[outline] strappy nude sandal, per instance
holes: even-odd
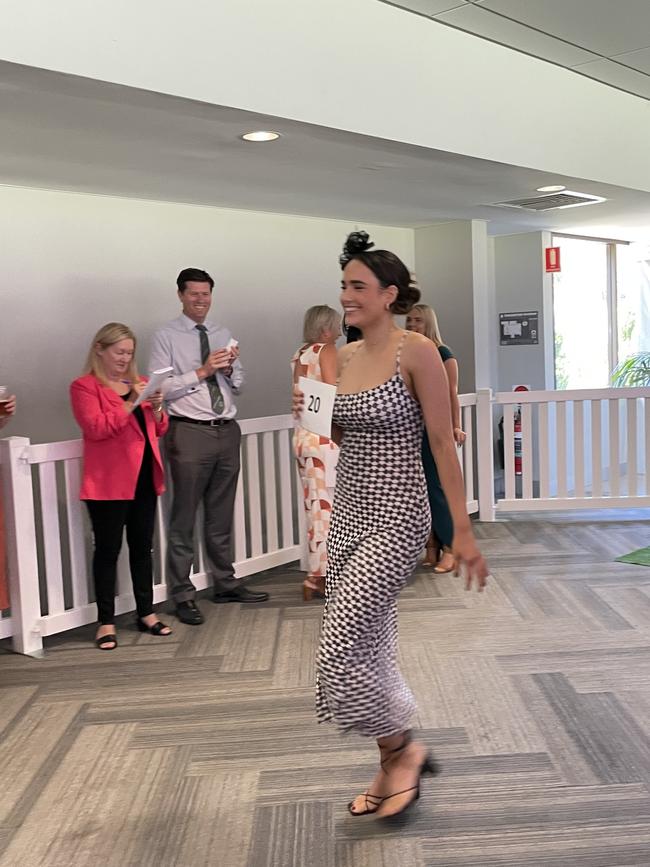
[[[413,793],[409,800],[403,805],[401,809],[383,816],[380,814],[379,818],[388,818],[402,814],[418,800],[420,795],[420,786],[422,775],[429,774],[434,776],[440,773],[440,767],[433,757],[431,752],[427,752],[419,767],[417,774],[417,781],[415,785],[406,789],[395,792],[383,797],[377,809],[378,810],[389,800],[398,796],[411,792]],[[383,770],[387,773],[383,767],[384,763],[391,760],[397,754],[403,751],[412,741],[411,732],[407,732],[401,745],[393,750],[388,751],[389,755],[381,762]]]
[[[352,816],[360,816],[377,813],[385,801],[414,790],[414,796],[406,803],[402,809],[389,815],[397,815],[407,809],[419,798],[420,790],[420,778],[426,773],[433,775],[439,774],[441,769],[430,752],[428,752],[418,771],[418,781],[416,786],[385,796],[375,795],[368,791],[359,796],[364,798],[365,804],[365,810],[354,810],[353,808],[356,798],[348,804],[348,810]],[[385,774],[389,774],[384,765],[393,759],[411,743],[412,737],[411,732],[406,732],[402,742],[398,747],[391,750],[380,749],[380,754],[385,755],[380,761],[381,769]]]

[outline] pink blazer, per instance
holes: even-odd
[[[134,415],[125,413],[122,398],[91,374],[80,377],[71,383],[70,392],[73,414],[82,431],[84,447],[83,472],[80,500],[129,500],[134,498],[138,475],[142,462],[145,446],[145,439],[141,428]],[[146,401],[141,404],[143,410],[147,431],[153,454],[153,481],[156,494],[160,495],[165,489],[164,480],[164,471],[157,439],[168,430],[169,420],[164,413],[161,422],[156,422],[150,402]]]

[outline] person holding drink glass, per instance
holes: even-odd
[[[130,567],[137,612],[137,628],[157,636],[169,636],[172,630],[153,614],[153,580],[151,554],[157,498],[164,490],[164,471],[157,440],[168,430],[168,420],[162,408],[162,394],[157,392],[138,404],[138,398],[147,382],[139,376],[134,358],[136,339],[132,331],[122,323],[108,323],[99,330],[91,342],[84,375],[71,383],[70,392],[73,413],[82,431],[84,448],[83,471],[80,499],[86,501],[93,529],[94,541],[93,571],[99,622],[95,642],[100,650],[113,650],[118,646],[114,623],[114,603],[118,557],[126,527]]]
[[[11,416],[15,413],[16,403],[16,399],[15,395],[10,395],[7,386],[0,386],[0,430],[9,422]]]

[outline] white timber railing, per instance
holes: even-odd
[[[509,392],[495,394],[493,403],[503,411],[504,467],[505,495],[496,501],[496,512],[501,513],[540,510],[635,508],[650,506],[650,388],[613,388],[596,390]],[[517,413],[521,423],[521,476],[515,474],[514,429]]]
[[[466,442],[458,451],[459,462],[464,481],[467,509],[469,515],[479,512],[479,501],[476,493],[477,485],[477,466],[475,458],[475,445],[476,437],[475,433],[477,421],[477,394],[465,394],[459,396],[459,400],[461,412],[461,423],[466,435]]]
[[[516,512],[589,508],[632,508],[650,506],[650,388],[492,394],[490,388],[460,396],[462,423],[468,439],[458,454],[464,481],[468,513],[487,521]],[[91,576],[92,539],[85,509],[78,497],[81,476],[82,442],[78,440],[34,445],[25,437],[11,437],[0,441],[0,464],[4,500],[11,610],[0,617],[0,639],[10,637],[17,652],[40,655],[45,637],[95,621],[96,615]],[[242,466],[234,511],[234,555],[236,575],[242,577],[298,560],[305,566],[305,534],[302,491],[291,449],[292,417],[287,415],[240,421]],[[167,493],[159,500],[154,548],[154,603],[168,599],[165,573]],[[118,564],[117,615],[135,609],[125,549]],[[503,414],[504,464],[504,496],[495,497],[495,418]],[[193,582],[200,591],[211,583],[198,515]],[[521,476],[515,473],[515,418],[521,415]]]
[[[26,437],[11,437],[0,441],[0,461],[3,483],[11,615],[0,618],[0,638],[12,637],[14,649],[21,653],[37,655],[42,651],[42,638],[95,621],[96,613],[90,574],[92,539],[84,505],[79,499],[83,446],[81,440],[32,445]],[[239,478],[234,515],[234,574],[243,577],[304,558],[304,502],[291,450],[292,419],[291,415],[242,420],[242,471]],[[154,551],[154,604],[167,599],[166,570],[166,516],[168,499],[166,494],[158,502]],[[117,615],[135,609],[128,567],[128,558],[124,545],[118,565]],[[192,580],[199,591],[210,585],[199,515],[197,522],[194,565]]]

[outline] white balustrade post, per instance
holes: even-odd
[[[0,463],[2,468],[10,600],[12,621],[12,647],[18,653],[37,656],[42,655],[43,647],[40,625],[41,615],[33,491],[30,465],[28,461],[29,439],[24,437],[10,437],[0,441]]]
[[[295,464],[294,475],[296,494],[300,555],[300,570],[304,572],[309,572],[309,544],[307,535],[304,494],[302,482],[296,465]]]
[[[478,468],[478,486],[479,520],[492,523],[495,519],[494,469],[493,425],[492,420],[492,389],[478,389],[477,395],[476,414],[476,426],[477,430],[476,443],[476,452]]]

